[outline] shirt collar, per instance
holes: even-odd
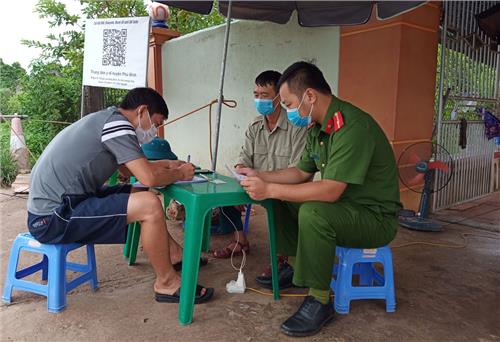
[[[287,130],[290,123],[288,121],[286,111],[283,109],[281,109],[280,115],[278,119],[277,124],[274,130],[276,130],[276,128],[279,128],[283,130]],[[260,128],[261,130],[265,128],[267,129],[267,122],[264,115],[259,115],[259,117],[257,117],[256,121],[260,121]]]
[[[314,127],[315,131],[317,137],[321,132],[327,134],[328,130],[332,131],[331,130],[331,126],[330,128],[328,127],[329,123],[328,122],[333,116],[336,112],[340,110],[341,106],[341,102],[336,96],[332,95],[332,100],[323,121],[321,127],[317,122]]]
[[[288,128],[289,123],[287,117],[286,111],[282,108],[277,123],[277,127],[281,128],[279,129],[287,130]]]

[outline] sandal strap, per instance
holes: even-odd
[[[237,240],[233,241],[235,243],[240,246],[240,250],[242,250],[249,245],[248,241],[246,244],[243,244],[239,241],[235,241]]]
[[[287,264],[288,258],[287,256],[286,256],[278,256],[278,273],[286,262]],[[261,276],[267,277],[271,277],[272,274],[271,265],[270,263],[263,272]]]
[[[234,247],[233,248],[229,247],[232,243],[233,244],[239,245],[240,249],[239,251],[235,250],[235,253],[241,253],[241,251],[246,251],[244,252],[248,254],[249,248],[249,243],[243,244],[241,242],[234,240],[228,244],[224,247],[213,252],[214,256],[218,258],[226,258],[230,256],[233,251]]]
[[[195,292],[195,297],[201,295],[201,291],[206,288],[198,284],[197,284]],[[179,287],[174,294],[175,295],[180,297],[180,295],[181,287]]]

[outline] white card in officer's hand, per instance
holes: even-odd
[[[230,173],[232,174],[233,178],[237,179],[239,181],[243,180],[247,178],[245,175],[239,174],[234,170],[235,169],[230,168],[226,163],[225,166]]]

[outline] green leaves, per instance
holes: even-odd
[[[210,27],[222,24],[225,22],[225,18],[218,13],[218,7],[216,3],[212,9],[211,13],[205,16],[203,15],[190,12],[172,7],[170,7],[170,11],[171,15],[168,21],[168,24],[171,29],[176,30],[184,34],[190,33],[196,31]]]
[[[20,111],[17,95],[21,89],[21,84],[27,76],[26,71],[21,67],[19,63],[15,62],[11,65],[5,64],[0,57],[0,113],[7,114],[12,114]]]
[[[46,19],[50,27],[58,30],[49,34],[45,41],[23,40],[24,45],[41,49],[41,55],[30,64],[31,70],[29,74],[16,63],[7,66],[0,58],[0,111],[6,114],[18,113],[28,115],[30,120],[23,121],[23,127],[28,147],[37,158],[52,139],[65,126],[60,124],[46,123],[37,120],[43,120],[73,122],[79,120],[84,48],[84,31],[86,19],[147,16],[146,8],[142,0],[80,0],[81,14],[71,14],[65,4],[55,0],[39,0],[35,8],[40,17]],[[171,15],[168,22],[170,28],[184,34],[224,23],[226,19],[217,12],[217,5],[211,13],[205,16],[170,7]],[[105,89],[105,104],[117,104],[124,94],[123,90]],[[35,161],[31,156],[32,166]],[[8,159],[4,160],[8,166]]]
[[[82,12],[88,19],[107,18],[129,17],[140,16],[148,16],[143,1],[137,0],[110,0],[106,1],[84,0],[80,0],[82,7]]]
[[[10,154],[9,148],[10,140],[10,126],[6,122],[0,123],[0,187],[7,187],[11,185],[14,181],[17,175],[17,166]]]
[[[35,11],[39,14],[40,18],[49,18],[48,22],[51,27],[57,27],[63,25],[71,26],[72,25],[76,25],[80,17],[77,15],[72,15],[67,12],[66,5],[55,0],[40,0],[35,7]]]
[[[8,88],[14,90],[19,86],[22,79],[26,76],[26,72],[21,66],[18,62],[15,62],[11,65],[5,64],[0,57],[0,88]]]
[[[0,187],[7,187],[11,185],[15,180],[18,171],[17,166],[15,162],[10,154],[9,149],[5,150],[2,149],[0,152]]]

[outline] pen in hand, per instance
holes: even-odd
[[[187,157],[187,163],[190,163],[191,156],[189,154]]]
[[[200,173],[201,174],[197,175],[208,181],[211,181],[211,179],[206,176],[205,175]]]

